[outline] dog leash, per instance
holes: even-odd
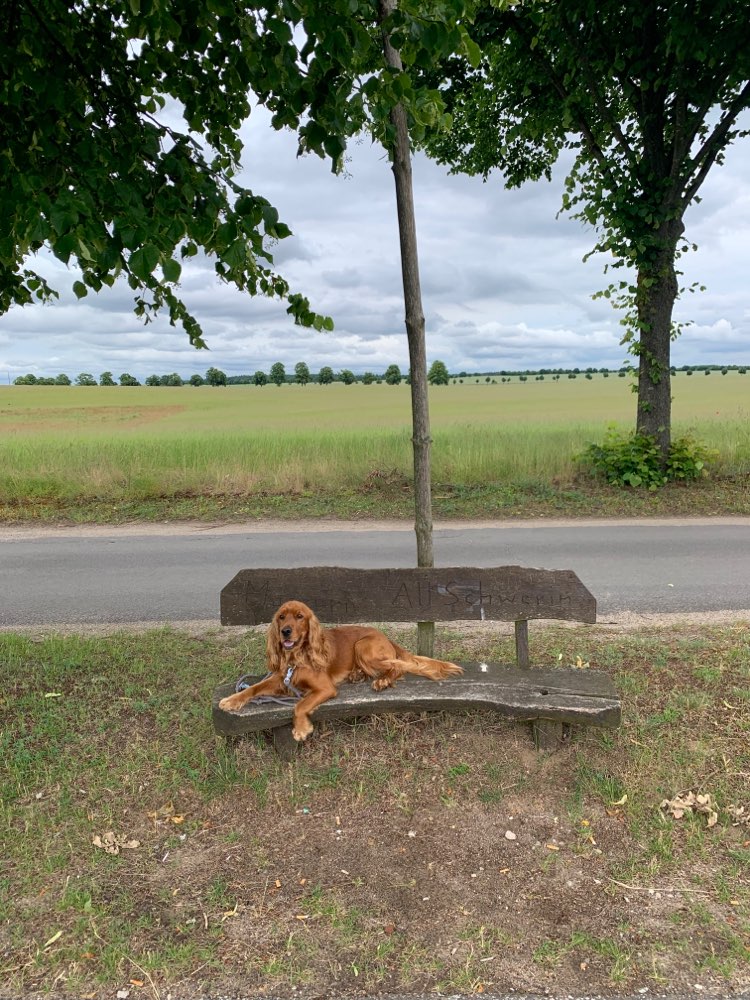
[[[292,705],[302,697],[302,692],[291,683],[295,668],[295,664],[290,664],[284,677],[284,685],[291,694],[284,696],[262,695],[252,700],[258,704],[271,703],[275,703],[283,705]],[[244,674],[237,680],[234,691],[239,692],[245,690],[251,686],[249,679],[253,678],[253,674]],[[272,672],[269,672],[260,680],[264,680],[272,676]]]

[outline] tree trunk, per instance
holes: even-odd
[[[671,442],[671,409],[670,358],[673,308],[678,292],[678,284],[675,269],[676,245],[685,228],[680,218],[663,224],[660,229],[661,243],[652,263],[645,264],[638,270],[637,305],[639,340],[637,351],[639,358],[637,418],[637,433],[655,437],[665,463]]]
[[[412,416],[416,547],[418,567],[434,566],[431,490],[430,429],[424,318],[420,282],[411,165],[411,151],[406,110],[399,104],[390,111],[390,118],[395,135],[390,152],[395,183],[406,325],[410,361]],[[434,640],[434,624],[421,621],[418,625],[418,651],[420,655],[432,655]],[[398,51],[392,47],[388,34],[383,32],[384,57],[388,66],[401,70],[403,66]],[[381,23],[395,8],[395,0],[379,0],[379,14]]]

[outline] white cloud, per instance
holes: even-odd
[[[73,279],[68,269],[51,257],[39,259],[39,268],[62,293],[58,304],[14,309],[0,320],[0,379],[31,371],[40,374],[127,371],[140,377],[177,370],[185,376],[215,365],[230,374],[251,373],[281,360],[289,371],[301,359],[315,372],[321,367],[381,370],[393,362],[408,368],[393,179],[386,156],[366,140],[352,144],[345,177],[335,177],[326,163],[315,158],[296,159],[296,140],[292,134],[272,132],[262,112],[255,112],[245,130],[246,149],[244,182],[274,203],[295,235],[276,247],[276,264],[294,288],[309,296],[313,308],[333,316],[337,327],[332,335],[294,327],[281,302],[246,297],[215,279],[212,262],[198,256],[184,268],[181,293],[201,323],[211,352],[195,352],[183,332],[160,319],[144,328],[132,313],[133,292],[123,283],[78,302],[68,289]],[[559,366],[618,366],[625,356],[618,316],[604,300],[592,300],[591,294],[608,283],[601,260],[581,261],[595,240],[592,232],[559,213],[564,168],[558,168],[554,179],[506,192],[499,178],[481,179],[449,175],[445,169],[418,156],[413,167],[428,359],[441,358],[452,371]],[[703,189],[703,200],[688,211],[686,236],[700,247],[682,257],[683,285],[701,282],[708,290],[695,295],[686,293],[676,307],[676,319],[693,322],[673,346],[673,363],[750,363],[750,292],[745,271],[750,255],[750,161],[746,141],[729,150],[724,166],[714,169]]]

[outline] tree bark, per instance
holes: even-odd
[[[395,135],[391,149],[392,167],[395,182],[406,327],[410,360],[416,545],[418,567],[434,566],[431,488],[431,446],[425,336],[425,322],[422,303],[412,181],[411,152],[406,111],[400,103],[391,110],[390,119]],[[434,642],[434,623],[419,622],[418,627],[418,651],[420,655],[432,655]],[[403,69],[399,52],[391,44],[388,34],[383,31],[383,47],[386,64],[398,70]],[[395,9],[395,0],[379,0],[380,23]]]
[[[660,244],[652,262],[639,268],[636,293],[639,340],[637,351],[639,358],[637,415],[637,433],[654,437],[666,463],[671,441],[671,394],[670,359],[673,310],[678,291],[678,283],[675,268],[675,256],[678,241],[684,230],[682,219],[676,219],[662,225],[659,232]]]

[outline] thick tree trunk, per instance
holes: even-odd
[[[420,282],[412,181],[411,152],[406,111],[401,104],[392,109],[390,116],[395,135],[391,149],[393,175],[395,181],[406,326],[410,361],[412,416],[416,546],[418,567],[434,566],[430,452],[431,446],[424,318]],[[434,624],[419,622],[418,627],[418,651],[420,655],[432,655],[434,640]],[[401,70],[402,66],[400,55],[392,46],[388,34],[383,32],[384,57],[388,66]],[[395,0],[378,0],[381,23],[395,7]]]
[[[637,433],[654,436],[666,462],[671,440],[671,406],[670,357],[673,307],[678,293],[678,284],[675,269],[675,258],[677,243],[684,230],[683,222],[678,219],[664,224],[661,229],[662,242],[652,264],[642,266],[638,274],[637,309],[639,328],[638,354],[639,358],[637,420]]]

